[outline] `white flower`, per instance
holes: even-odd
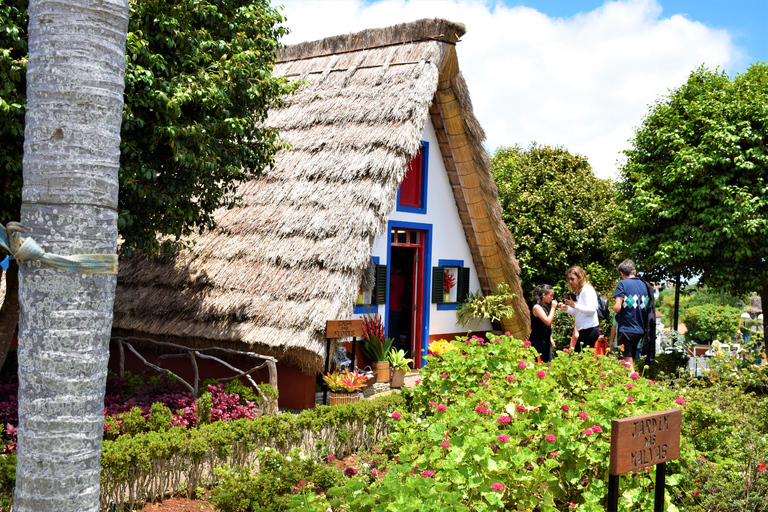
[[[291,461],[292,461],[291,457],[290,456],[286,456],[286,460],[290,462]]]

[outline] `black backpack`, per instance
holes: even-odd
[[[598,304],[597,311],[598,318],[601,320],[608,320],[610,317],[610,312],[607,298],[603,297],[599,292],[597,295],[597,300]]]

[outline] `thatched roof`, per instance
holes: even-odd
[[[370,260],[374,238],[384,232],[409,160],[416,154],[428,117],[432,117],[480,279],[486,290],[501,280],[514,284],[520,316],[504,328],[527,337],[529,317],[520,290],[511,234],[504,225],[487,154],[481,145],[484,135],[474,116],[464,80],[459,72],[454,45],[465,31],[462,25],[438,19],[420,21],[297,45],[282,50],[274,73],[306,81],[284,107],[270,112],[268,123],[278,128],[282,139],[292,146],[278,155],[275,165],[264,177],[241,186],[242,208],[217,211],[218,230],[194,238],[195,248],[173,259],[153,262],[140,256],[121,262],[113,327],[119,332],[137,331],[165,339],[183,340],[188,345],[252,346],[254,350],[301,366],[307,373],[320,370],[325,354],[324,328],[327,319],[350,318],[362,272]]]

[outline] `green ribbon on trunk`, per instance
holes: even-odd
[[[9,222],[6,227],[0,226],[0,246],[20,261],[28,261],[37,260],[59,269],[74,273],[87,274],[117,274],[118,263],[117,254],[79,254],[67,256],[61,256],[48,253],[36,242],[32,238],[21,236],[28,231],[24,226],[15,222]]]

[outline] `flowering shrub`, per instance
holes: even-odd
[[[676,407],[677,396],[663,385],[648,386],[641,376],[632,376],[618,360],[589,354],[559,354],[549,366],[536,363],[536,350],[505,335],[490,342],[477,337],[456,339],[453,350],[433,351],[422,373],[422,383],[409,392],[410,407],[393,417],[387,450],[398,457],[387,473],[377,480],[345,480],[343,486],[328,490],[328,505],[335,510],[414,510],[405,504],[429,503],[429,510],[567,510],[572,502],[581,510],[604,510],[600,502],[607,493],[610,420]],[[652,509],[654,472],[644,470],[622,476],[622,489],[632,489],[631,497],[621,500],[626,509]],[[667,482],[671,487],[679,481],[674,464],[669,463]],[[418,482],[426,475],[431,481],[428,486]],[[694,453],[688,444],[681,451]],[[632,381],[636,385],[631,390],[625,386]]]

